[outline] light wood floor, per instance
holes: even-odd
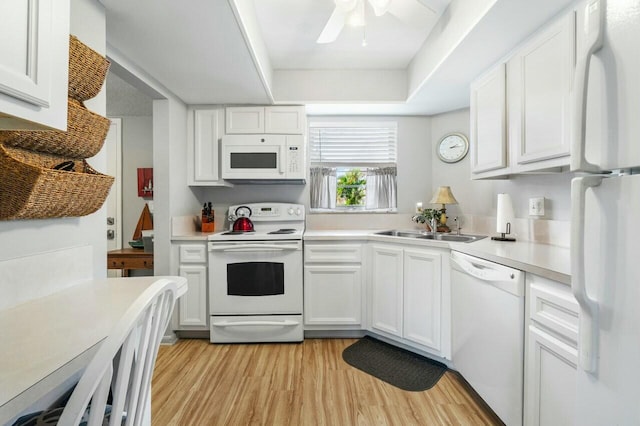
[[[154,374],[152,393],[153,425],[420,425],[501,425],[499,419],[469,392],[465,384],[455,373],[447,372],[432,389],[421,392],[407,392],[390,385],[352,367],[342,360],[342,350],[357,340],[351,339],[308,339],[299,344],[214,345],[205,340],[181,340],[173,346],[161,346]]]

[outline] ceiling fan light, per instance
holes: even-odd
[[[364,0],[358,0],[356,7],[350,13],[347,18],[347,22],[349,26],[356,27],[360,27],[365,26],[365,17]]]
[[[359,0],[334,0],[337,9],[345,13],[347,13],[355,9],[357,5]]]
[[[373,9],[376,16],[381,16],[385,14],[389,9],[391,2],[391,0],[368,0]]]

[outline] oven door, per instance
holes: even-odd
[[[302,241],[251,241],[249,242],[209,242],[209,303],[211,315],[253,315],[276,314],[301,314],[303,302]]]
[[[223,160],[222,173],[222,178],[227,179],[281,179],[285,177],[286,173],[284,161],[284,148],[286,144],[286,138],[282,135],[232,135],[222,137],[222,156]]]

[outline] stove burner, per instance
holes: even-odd
[[[268,234],[291,234],[297,231],[295,230],[297,229],[289,228],[284,228],[286,229],[281,229],[274,231],[268,232]]]
[[[223,235],[238,235],[251,233],[256,232],[253,230],[251,231],[230,231],[220,234]]]

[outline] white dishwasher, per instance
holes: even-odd
[[[503,421],[508,426],[522,425],[523,413],[524,318],[524,273],[518,270],[461,253],[452,250],[451,257],[452,340],[452,359],[454,367]]]

